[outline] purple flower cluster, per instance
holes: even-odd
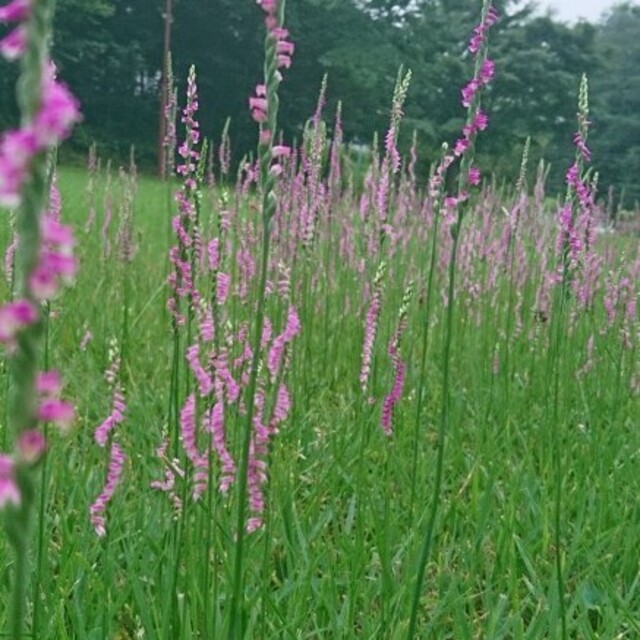
[[[194,286],[190,252],[195,250],[195,235],[192,231],[196,224],[196,216],[195,199],[197,195],[197,168],[200,157],[198,146],[200,138],[199,124],[196,118],[198,107],[198,97],[195,68],[191,67],[188,78],[187,89],[187,103],[183,111],[182,122],[185,126],[186,136],[178,151],[181,161],[175,171],[183,177],[183,187],[176,195],[179,213],[171,221],[178,240],[177,244],[170,249],[169,257],[174,267],[168,278],[168,283],[172,293],[168,300],[167,305],[177,326],[182,325],[187,321],[180,308],[180,300],[186,299],[195,306],[199,298]]]
[[[373,349],[377,332],[380,313],[382,306],[382,298],[383,282],[387,264],[383,260],[379,266],[374,279],[373,288],[371,299],[367,312],[365,322],[365,327],[360,375],[360,383],[362,390],[366,393],[368,387],[373,357]]]
[[[111,500],[120,481],[126,459],[125,455],[118,443],[113,442],[111,446],[110,457],[106,482],[102,491],[94,503],[90,506],[90,518],[96,533],[100,538],[106,536],[106,520],[104,514],[108,504]]]
[[[289,69],[292,63],[291,59],[295,50],[295,45],[287,39],[289,35],[288,30],[279,25],[277,14],[278,4],[277,0],[257,0],[257,4],[259,4],[266,14],[265,21],[268,33],[267,37],[272,41],[275,48],[275,60],[278,69],[284,68]],[[249,97],[249,106],[252,117],[255,121],[262,125],[260,139],[261,144],[269,144],[274,133],[265,125],[269,119],[268,113],[269,109],[268,90],[266,84],[257,84],[255,91],[255,96]],[[278,70],[275,75],[278,83],[282,78]]]
[[[391,436],[393,432],[392,422],[393,416],[393,411],[400,399],[404,388],[407,366],[401,357],[400,350],[400,344],[402,336],[406,329],[407,325],[407,319],[409,307],[413,293],[413,282],[410,282],[406,288],[398,315],[397,325],[388,346],[387,352],[394,366],[394,380],[392,388],[383,401],[381,420],[381,425],[386,435]]]
[[[97,535],[101,537],[106,536],[106,519],[105,515],[107,507],[113,496],[117,487],[120,482],[126,457],[122,449],[113,438],[115,428],[123,422],[126,406],[124,392],[119,376],[121,360],[115,344],[111,344],[110,353],[110,364],[105,373],[105,378],[109,386],[113,387],[112,409],[109,415],[96,429],[94,433],[94,439],[101,448],[105,448],[111,439],[110,460],[108,467],[106,483],[100,494],[89,508],[90,520]]]
[[[77,264],[72,252],[74,241],[71,229],[55,220],[57,204],[49,214],[41,219],[41,235],[42,241],[38,263],[28,280],[30,298],[23,298],[7,303],[0,308],[0,342],[4,343],[10,354],[18,349],[17,340],[20,333],[40,321],[40,310],[37,300],[49,300],[57,293],[60,280],[71,278],[75,273]],[[61,399],[62,383],[60,374],[56,371],[46,371],[38,374],[35,383],[36,401],[35,421],[42,423],[55,423],[63,433],[68,431],[74,419],[75,409],[71,404]],[[31,466],[37,463],[46,450],[46,442],[43,434],[34,426],[19,434],[16,460],[2,454],[4,472],[0,474],[0,509],[10,502],[15,505],[19,504],[20,498],[13,471],[16,464]]]
[[[495,63],[489,59],[484,59],[481,64],[478,72],[461,91],[462,97],[462,105],[466,107],[470,107],[479,89],[491,82],[495,74]]]
[[[586,289],[591,288],[599,274],[596,255],[591,251],[595,240],[595,232],[594,211],[596,207],[594,186],[582,175],[583,165],[591,161],[591,151],[587,145],[587,136],[590,124],[588,117],[588,90],[586,77],[583,77],[580,88],[578,119],[578,129],[573,138],[576,151],[575,160],[566,173],[566,181],[569,196],[558,215],[559,229],[556,249],[562,256],[564,269],[568,267],[574,270],[580,263],[584,268],[578,278],[574,278],[573,282],[578,298],[587,302],[591,297]],[[577,214],[573,209],[577,203]]]
[[[0,205],[15,207],[20,204],[22,187],[29,173],[33,158],[54,146],[69,135],[73,126],[80,118],[79,106],[78,102],[65,86],[55,80],[55,68],[49,60],[44,65],[39,109],[33,118],[21,128],[5,132],[0,139]],[[5,58],[13,59],[21,57],[24,53],[26,45],[26,26],[22,23],[29,18],[31,10],[31,0],[15,0],[0,9],[0,23],[19,22],[18,26],[0,41],[0,52]]]
[[[21,496],[15,476],[15,470],[17,465],[30,467],[36,464],[46,451],[47,445],[44,435],[38,428],[24,430],[18,437],[17,454],[13,457],[0,453],[0,511],[9,503],[19,507],[21,501]],[[75,416],[74,407],[69,403],[61,399],[62,383],[60,374],[56,371],[47,371],[39,374],[36,381],[37,403],[36,417],[41,423],[50,422],[56,424],[61,431],[65,432],[70,428]]]
[[[486,38],[486,35],[490,27],[494,25],[499,20],[499,15],[496,9],[491,5],[490,5],[481,23],[474,28],[474,34],[470,40],[468,48],[471,53],[475,55],[478,54],[484,43]]]
[[[469,45],[469,49],[476,61],[476,66],[473,78],[461,89],[462,97],[462,105],[469,110],[469,119],[462,129],[462,136],[456,140],[452,152],[446,152],[430,180],[429,187],[429,193],[432,198],[437,198],[444,184],[444,179],[447,171],[457,158],[461,158],[472,148],[473,142],[478,133],[485,130],[489,124],[489,117],[481,109],[476,98],[479,90],[489,84],[495,76],[495,64],[493,60],[485,57],[485,46],[487,31],[498,21],[499,15],[493,6],[489,5],[484,17],[480,24],[475,27],[474,34]],[[451,196],[445,199],[445,205],[451,213],[459,203],[468,200],[468,194],[464,189],[456,196]],[[481,181],[481,171],[476,167],[470,166],[467,170],[465,181],[469,186],[478,186]]]
[[[253,422],[254,430],[252,436],[249,454],[248,473],[249,507],[252,514],[246,525],[246,530],[250,533],[262,527],[264,522],[265,500],[262,487],[267,481],[267,468],[268,448],[270,439],[279,432],[279,425],[287,418],[291,408],[291,400],[288,389],[284,384],[280,384],[277,391],[275,404],[270,419],[266,420],[264,416],[265,400],[265,393],[263,388],[258,390],[255,401],[256,410]]]
[[[80,118],[78,102],[64,85],[56,81],[54,66],[48,61],[44,63],[39,107],[33,118],[20,128],[5,132],[0,138],[0,205],[16,207],[21,204],[23,187],[28,178],[34,158],[56,145],[70,134],[72,127]],[[42,217],[40,228],[41,244],[38,263],[28,277],[28,297],[0,307],[0,341],[13,348],[18,333],[39,320],[39,311],[35,302],[50,299],[56,295],[61,281],[69,280],[75,275],[77,264],[73,254],[74,240],[71,228],[60,224],[55,215]],[[0,8],[0,23],[19,22],[14,30],[0,42],[0,51],[6,54],[8,43],[15,45],[11,50],[14,58],[24,54],[27,43],[25,22],[31,15],[31,0],[15,0]]]

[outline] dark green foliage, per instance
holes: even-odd
[[[603,186],[614,185],[616,198],[624,206],[635,206],[640,200],[640,121],[637,116],[640,111],[640,7],[624,4],[615,8],[598,31],[597,39],[598,53],[602,66],[593,77],[592,88],[592,109],[594,124],[593,147]]]
[[[329,77],[326,117],[330,118],[338,99],[343,101],[345,139],[370,144],[375,130],[384,135],[395,76],[401,63],[414,72],[399,144],[405,152],[415,128],[422,162],[434,162],[443,141],[453,142],[465,115],[460,103],[460,89],[472,71],[466,43],[480,13],[481,0],[291,0],[288,7],[288,25],[296,46],[294,62],[282,86],[281,121],[286,139],[301,138],[305,122],[313,114],[323,74]],[[490,132],[477,150],[480,167],[514,179],[524,139],[532,138],[532,162],[542,157],[552,164],[550,185],[562,192],[565,171],[574,153],[572,144],[579,77],[585,71],[591,79],[594,163],[600,174],[601,193],[612,184],[618,196],[624,190],[629,205],[640,198],[636,177],[640,168],[640,126],[635,116],[640,106],[640,8],[622,4],[600,25],[581,23],[571,26],[534,14],[530,6],[514,0],[496,2],[503,16],[495,32],[491,54],[497,62],[497,79],[486,96],[485,107],[491,114]],[[82,99],[85,121],[75,135],[75,148],[83,153],[91,140],[97,140],[104,154],[124,159],[135,144],[138,162],[149,168],[154,167],[157,140],[165,0],[58,0],[54,52],[62,76]],[[189,64],[197,65],[203,134],[217,141],[227,117],[231,117],[230,132],[235,162],[255,147],[256,129],[247,109],[247,99],[262,76],[262,14],[251,0],[175,0],[171,48],[181,97]],[[0,61],[0,125],[7,127],[15,120],[12,67]]]

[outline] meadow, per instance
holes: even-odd
[[[15,600],[19,555],[0,537],[0,631],[0,637],[131,639],[249,638],[640,639],[640,507],[638,501],[640,374],[637,302],[640,254],[634,233],[609,232],[589,164],[587,81],[580,88],[575,164],[567,170],[567,197],[545,192],[546,167],[528,166],[526,147],[517,185],[479,174],[472,161],[476,137],[491,135],[490,124],[479,103],[481,90],[491,79],[485,37],[494,18],[487,4],[470,50],[477,56],[474,84],[462,96],[469,115],[464,131],[425,175],[420,175],[416,147],[401,158],[396,146],[410,74],[399,73],[386,137],[375,141],[362,178],[353,173],[338,114],[324,112],[324,88],[298,148],[274,144],[277,109],[277,55],[288,56],[281,4],[263,2],[267,23],[265,82],[250,104],[261,132],[257,160],[245,159],[231,176],[227,138],[205,143],[198,134],[195,71],[177,133],[177,175],[163,180],[138,174],[134,158],[121,168],[92,150],[87,169],[58,166],[46,158],[49,213],[75,229],[77,273],[56,296],[42,302],[37,368],[64,374],[63,397],[75,406],[73,424],[62,430],[45,421],[46,453],[16,459],[32,477],[36,493],[12,500],[12,476],[0,468],[0,495],[9,533],[30,499],[35,523],[24,531],[30,544],[25,610]],[[21,343],[3,350],[0,452],[13,451],[11,397],[18,382],[11,362]],[[7,211],[0,232],[0,247],[6,255],[0,293],[4,302],[16,298],[15,216]]]

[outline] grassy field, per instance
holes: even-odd
[[[167,133],[179,176],[164,183],[91,156],[87,171],[54,166],[52,151],[79,118],[76,101],[42,67],[48,43],[48,3],[6,5],[3,20],[27,20],[27,37],[13,45],[24,61],[19,93],[23,127],[0,137],[0,200],[18,209],[0,228],[5,275],[1,280],[0,511],[8,537],[0,539],[0,637],[52,640],[342,638],[468,640],[639,639],[640,633],[639,505],[640,393],[638,298],[640,254],[634,234],[607,231],[590,163],[587,81],[580,83],[574,164],[565,172],[566,198],[545,193],[545,168],[527,172],[526,149],[518,183],[503,187],[473,164],[476,143],[490,124],[480,96],[496,74],[485,36],[500,17],[487,0],[467,49],[475,71],[460,95],[468,114],[459,136],[425,176],[419,175],[416,143],[404,160],[396,147],[411,73],[399,71],[387,133],[358,166],[349,163],[340,123],[322,123],[325,85],[298,149],[278,144],[278,88],[295,48],[283,27],[284,2],[261,0],[266,29],[264,81],[248,103],[258,131],[257,162],[241,162],[236,180],[228,176],[228,139],[210,151],[198,132],[196,70],[190,69],[180,145],[171,143],[176,116],[169,100]],[[72,407],[76,406],[72,429],[62,429]]]
[[[433,546],[419,603],[418,634],[420,638],[558,638],[560,629],[557,563],[563,568],[563,600],[570,638],[640,638],[640,605],[638,468],[640,464],[638,318],[630,303],[637,296],[638,242],[609,233],[597,239],[597,273],[587,305],[571,294],[563,309],[554,311],[548,279],[556,256],[555,216],[544,209],[539,184],[536,195],[523,200],[517,228],[512,222],[515,197],[486,188],[472,197],[462,227],[455,288],[442,493]],[[360,194],[329,181],[315,212],[308,211],[312,188],[293,174],[281,183],[265,312],[276,336],[282,332],[290,304],[297,310],[302,330],[287,348],[277,378],[268,375],[264,357],[258,374],[267,415],[279,383],[286,383],[293,407],[267,444],[264,525],[245,537],[242,609],[247,638],[406,638],[419,554],[432,505],[443,389],[443,351],[447,335],[449,228],[415,190],[407,171],[390,194],[392,233],[382,233],[375,203],[375,171]],[[186,347],[198,341],[197,314],[175,335],[166,302],[174,186],[112,170],[109,182],[103,165],[90,192],[85,170],[60,169],[63,219],[76,227],[80,268],[76,283],[50,304],[44,367],[64,372],[65,394],[78,407],[75,427],[67,438],[50,431],[50,449],[39,474],[39,521],[33,536],[29,626],[34,638],[225,638],[234,583],[234,550],[237,539],[237,493],[216,490],[222,470],[205,428],[198,428],[198,448],[210,452],[208,487],[198,501],[192,499],[194,463],[186,454],[178,416],[197,383],[183,359]],[[231,275],[230,292],[224,303],[215,302],[214,276],[204,256],[197,262],[196,281],[203,300],[214,300],[216,335],[208,348],[227,351],[232,375],[246,393],[246,366],[241,357],[254,318],[260,224],[253,189],[219,186],[202,190],[199,233],[204,243],[220,238],[220,270]],[[127,455],[122,479],[107,508],[106,536],[98,538],[89,518],[89,506],[103,489],[109,454],[94,441],[94,431],[111,411],[113,389],[104,378],[116,346],[122,359],[118,377],[126,399],[124,418],[111,435]],[[405,296],[406,330],[396,344],[407,373],[388,436],[381,426],[382,404],[394,385],[394,362],[388,350],[410,280],[413,294]],[[246,405],[230,401],[226,389],[225,422],[228,450],[237,462],[246,428]],[[381,303],[366,390],[360,383],[365,320],[376,290]],[[7,624],[12,556],[1,546],[0,629]],[[168,469],[175,474],[174,495],[150,488]],[[201,418],[216,400],[197,394],[196,413]],[[122,257],[127,230],[136,249],[130,262]],[[0,450],[10,447],[4,421],[0,428]],[[169,449],[162,458],[155,453],[166,435]],[[0,247],[10,244],[6,222]]]

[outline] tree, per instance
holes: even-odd
[[[519,165],[519,155],[527,137],[532,137],[531,160],[535,164],[540,157],[551,163],[550,188],[561,192],[564,188],[564,174],[575,152],[571,142],[576,126],[577,99],[580,76],[598,67],[595,51],[595,27],[587,23],[580,23],[573,27],[553,21],[549,16],[533,18],[523,13],[505,20],[499,28],[492,54],[496,58],[497,78],[489,94],[488,105],[492,114],[491,135],[486,137],[483,153],[492,159],[492,164],[500,175],[513,175]]]
[[[600,173],[602,191],[612,185],[619,201],[624,194],[623,206],[637,206],[640,200],[640,122],[637,117],[640,112],[640,7],[623,4],[613,8],[598,31],[597,44],[602,66],[592,77],[592,116],[594,123],[592,141],[595,163]]]
[[[143,159],[152,157],[155,137],[155,109],[157,96],[158,70],[161,66],[161,48],[162,36],[159,0],[139,0],[135,3],[122,0],[58,0],[56,13],[53,55],[63,79],[71,85],[81,101],[84,120],[74,139],[75,145],[82,149],[95,139],[105,147],[110,155],[126,156],[130,146],[135,145]]]

